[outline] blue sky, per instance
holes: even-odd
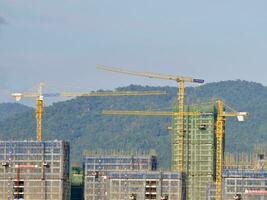
[[[250,1],[244,0],[204,1],[154,0],[58,0],[0,0],[0,102],[12,100],[8,97],[9,91],[28,90],[41,81],[47,82],[47,92],[54,90],[67,91],[89,91],[99,89],[110,89],[131,84],[131,83],[149,85],[175,85],[175,83],[128,76],[100,71],[95,68],[96,64],[104,64],[139,71],[149,71],[170,74],[185,75],[204,79],[208,82],[224,80],[242,79],[261,83],[267,85],[266,73],[267,59],[267,0]]]

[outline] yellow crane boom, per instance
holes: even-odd
[[[173,147],[172,166],[173,170],[183,172],[184,170],[184,119],[185,89],[185,82],[194,83],[204,83],[204,80],[200,79],[196,79],[191,77],[181,76],[168,75],[156,73],[146,72],[138,72],[126,70],[124,69],[111,67],[103,65],[97,65],[97,68],[103,70],[114,72],[131,75],[136,76],[140,76],[144,77],[151,78],[176,81],[178,84],[178,88],[179,88],[177,96],[178,110],[180,114],[176,116],[176,120],[177,126],[178,128],[176,133],[172,133],[174,134]]]
[[[151,78],[167,80],[181,81],[190,82],[194,82],[194,80],[197,80],[191,77],[181,76],[177,76],[161,74],[157,73],[149,72],[141,72],[131,71],[119,68],[111,67],[104,65],[97,65],[97,68],[103,70],[120,73],[137,76],[141,76]],[[202,84],[205,81],[201,81]]]
[[[159,95],[164,95],[168,94],[164,91],[103,91],[101,92],[96,92],[82,93],[78,93],[64,92],[60,94],[60,96],[67,97],[76,97],[83,96],[94,97],[111,96],[142,96]]]
[[[101,112],[103,113],[101,114],[106,115],[123,115],[140,116],[182,116],[180,115],[189,116],[196,116],[205,115],[205,113],[195,112],[179,112],[161,111],[140,111],[134,110],[130,111],[112,110],[105,110]]]
[[[99,92],[79,93],[72,93],[68,92],[56,93],[51,93],[43,94],[43,89],[44,83],[41,82],[38,87],[37,91],[33,93],[26,92],[24,93],[12,93],[11,96],[15,97],[16,101],[20,101],[23,98],[36,98],[36,129],[37,141],[42,141],[42,124],[44,108],[44,97],[73,97],[84,96],[90,97],[111,96],[138,96],[159,95],[166,95],[166,92],[162,91],[105,91]]]

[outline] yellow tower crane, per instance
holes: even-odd
[[[173,133],[174,138],[172,143],[173,147],[172,160],[172,166],[173,170],[181,172],[185,171],[184,170],[184,118],[185,114],[184,110],[185,96],[185,84],[186,82],[193,83],[204,83],[204,80],[200,79],[195,79],[191,77],[179,76],[169,75],[165,75],[156,73],[146,72],[136,72],[123,69],[110,67],[103,65],[97,65],[97,68],[103,70],[131,75],[159,79],[176,81],[178,84],[179,92],[178,90],[177,99],[179,115],[176,115],[177,119],[176,123],[178,128],[176,133]]]
[[[38,87],[37,91],[34,93],[27,93],[29,92],[21,93],[12,93],[11,95],[15,97],[16,101],[20,101],[23,98],[36,98],[36,127],[37,141],[41,141],[42,139],[42,124],[43,112],[44,108],[43,95],[42,91],[43,89],[44,83],[41,82]]]
[[[222,200],[222,181],[223,167],[224,147],[223,145],[225,129],[225,117],[237,117],[239,122],[240,121],[244,121],[244,117],[249,115],[248,114],[247,112],[237,112],[228,106],[227,107],[232,111],[230,112],[225,112],[225,106],[222,100],[218,100],[216,101],[217,107],[216,132],[216,200]],[[197,116],[206,115],[206,113],[196,112],[182,112],[184,113],[179,112],[157,111],[127,111],[111,110],[107,110],[102,112],[102,114],[107,115],[122,115],[143,116],[172,116],[176,117],[183,116]]]
[[[247,112],[237,112],[235,111],[228,106],[228,108],[230,108],[231,112],[225,112],[225,106],[222,100],[217,100],[217,111],[216,130],[216,200],[222,200],[222,188],[223,180],[222,176],[223,172],[223,167],[224,151],[224,147],[223,142],[224,144],[225,126],[225,118],[228,117],[237,117],[239,122],[240,121],[244,121],[244,117],[249,115],[248,114]]]
[[[72,93],[68,92],[58,93],[49,93],[43,94],[42,90],[43,90],[44,83],[41,82],[38,87],[37,91],[34,93],[30,93],[26,92],[22,93],[14,93],[10,94],[14,97],[15,97],[16,101],[20,101],[23,98],[36,98],[36,127],[37,141],[42,141],[42,123],[44,108],[44,97],[72,97],[85,96],[89,97],[112,96],[137,96],[158,95],[165,95],[166,93],[167,92],[159,91],[105,91],[99,92],[79,93]]]

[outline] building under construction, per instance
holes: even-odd
[[[130,156],[124,155],[100,155],[98,156],[89,156],[85,158],[84,169],[85,176],[84,177],[84,200],[95,200],[99,199],[106,200],[151,199],[162,200],[166,199],[173,200],[181,200],[183,195],[182,186],[182,182],[183,178],[180,172],[165,172],[157,171],[157,161],[155,156],[141,155]]]
[[[181,173],[176,172],[169,172],[163,171],[165,172],[155,171],[130,171],[128,172],[111,172],[107,174],[107,179],[108,188],[107,192],[108,198],[106,198],[110,200],[135,199],[140,199],[149,200],[153,199],[158,200],[182,200],[182,194],[183,196],[182,187],[182,178]]]
[[[267,153],[267,145],[262,145],[258,144],[254,146],[254,151],[250,153],[226,153],[224,162],[223,185],[223,199],[227,200],[233,199],[233,196],[240,195],[243,200],[267,200],[267,167],[266,163]],[[215,186],[211,184],[208,190],[208,200],[215,200]]]
[[[0,141],[0,160],[1,164],[0,169],[0,199],[5,200],[69,200],[70,195],[69,170],[69,143],[63,141],[59,141],[47,141],[43,142],[31,141]]]
[[[182,186],[182,191],[185,192],[186,199],[193,200],[207,200],[207,189],[208,185],[213,184],[216,176],[216,141],[217,143],[216,134],[216,124],[218,120],[218,106],[216,101],[208,103],[185,106],[184,109],[182,121],[181,120],[181,116],[174,114],[179,112],[178,106],[174,106],[173,112],[168,112],[173,116],[172,133],[172,171],[184,174]],[[126,111],[125,114],[143,114],[143,112],[135,111],[132,112]],[[108,114],[119,114],[124,113],[117,111],[111,112]]]
[[[193,105],[185,107],[185,112],[197,112],[203,114],[192,116],[184,116],[184,141],[183,152],[181,149],[181,142],[174,141],[181,136],[176,137],[177,132],[176,130],[180,128],[180,124],[177,124],[177,120],[174,116],[173,123],[172,146],[172,162],[178,163],[182,162],[181,158],[183,158],[183,162],[184,164],[183,168],[186,175],[185,184],[182,186],[185,187],[186,193],[186,199],[193,200],[207,200],[207,186],[213,183],[215,179],[215,153],[216,155],[215,144],[216,139],[215,134],[216,112],[216,107],[214,103],[202,105]],[[176,163],[171,163],[173,167]]]
[[[238,169],[225,169],[223,175],[223,199],[226,200],[230,200],[234,199],[234,197],[238,195],[244,200],[267,200],[267,170],[258,170]],[[207,190],[208,196],[208,200],[215,200],[215,185],[210,185]]]

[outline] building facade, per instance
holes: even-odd
[[[90,156],[85,158],[84,167],[84,200],[110,200],[147,199],[145,200],[152,199],[160,200],[164,199],[175,200],[180,200],[182,195],[182,177],[180,173],[176,172],[163,172],[157,171],[157,160],[155,156],[141,155],[143,156],[122,156],[118,155],[114,156],[100,155],[102,156]]]
[[[223,175],[223,199],[226,200],[233,200],[235,195],[239,195],[241,196],[243,200],[267,200],[267,171],[265,170],[259,170],[237,169],[225,169]],[[212,185],[208,188],[208,200],[215,200],[215,187],[216,186]]]
[[[112,172],[108,173],[107,180],[107,199],[111,200],[115,200],[136,199],[149,200],[153,199],[158,200],[166,199],[171,200],[182,200],[182,177],[180,173],[176,172],[143,171],[138,172],[137,170],[133,172]]]
[[[69,143],[62,141],[46,141],[42,142],[32,141],[0,141],[0,200],[69,200],[70,194],[69,169]]]

